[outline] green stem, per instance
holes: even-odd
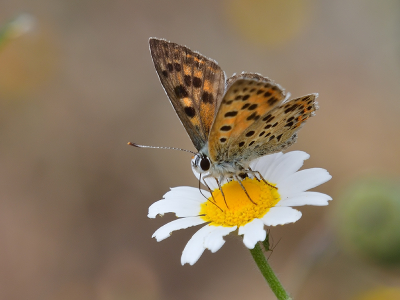
[[[264,255],[264,254],[258,242],[253,249],[249,249],[258,267],[272,290],[276,296],[278,300],[292,300],[292,299],[285,290],[275,274],[272,269]]]

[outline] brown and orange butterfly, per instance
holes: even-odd
[[[234,75],[225,81],[225,74],[215,61],[185,47],[162,39],[150,38],[150,51],[157,72],[161,82],[174,108],[194,145],[197,150],[193,163],[194,169],[207,177],[214,177],[219,184],[225,179],[235,179],[240,181],[249,174],[256,175],[249,167],[250,161],[262,156],[282,151],[294,143],[297,137],[297,132],[309,117],[313,116],[318,107],[316,102],[317,94],[311,94],[288,101],[282,88],[271,80],[256,73],[243,73],[239,75]],[[130,143],[135,146],[142,146]]]

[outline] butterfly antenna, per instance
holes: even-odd
[[[139,148],[147,148],[158,149],[162,149],[177,150],[191,153],[195,155],[198,153],[188,150],[179,148],[171,147],[163,147],[153,146],[139,145],[135,143],[129,142],[128,141],[128,145],[130,145]]]

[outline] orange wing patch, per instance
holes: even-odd
[[[275,107],[285,98],[285,94],[282,88],[267,78],[252,73],[249,79],[248,74],[241,74],[238,79],[231,84],[228,89],[221,104],[210,133],[209,142],[209,150],[210,158],[215,161],[219,161],[227,159],[229,146],[235,140],[249,127],[269,111]]]

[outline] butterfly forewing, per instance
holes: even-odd
[[[316,100],[318,94],[311,94],[285,102],[263,115],[255,122],[243,131],[239,137],[233,142],[229,148],[228,155],[229,159],[238,161],[243,160],[250,160],[268,154],[278,152],[283,150],[295,142],[297,137],[296,133],[308,118],[312,116],[318,108]]]
[[[210,133],[209,140],[209,153],[210,157],[213,161],[217,161],[227,160],[233,143],[242,135],[244,131],[279,104],[285,97],[284,90],[278,85],[274,83],[269,79],[256,74],[243,73],[228,79],[228,88],[220,106]]]
[[[218,65],[212,60],[205,57],[198,53],[192,51],[186,47],[160,39],[151,38],[149,42],[152,58],[157,72],[161,82],[173,106],[193,143],[198,151],[206,144],[216,111],[222,99],[225,86],[225,78],[224,73]]]

